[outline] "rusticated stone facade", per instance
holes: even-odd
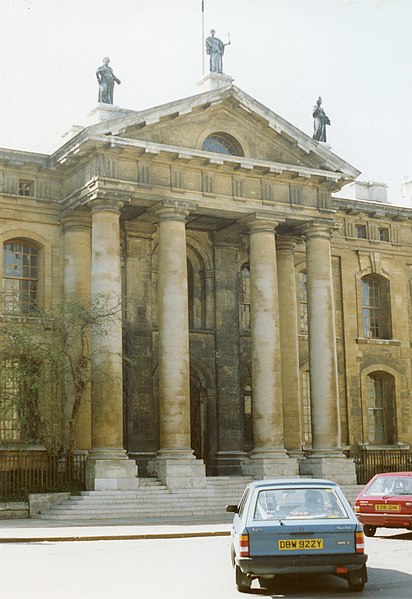
[[[123,316],[110,330],[104,344],[112,349],[110,384],[95,380],[79,421],[78,448],[90,451],[88,488],[134,488],[134,459],[141,474],[157,474],[170,487],[203,486],[205,474],[250,474],[261,477],[307,473],[353,481],[355,472],[346,452],[358,446],[397,448],[412,444],[411,399],[411,368],[412,210],[380,202],[333,197],[334,192],[360,175],[357,170],[332,153],[327,145],[315,141],[234,86],[230,85],[142,112],[112,110],[110,118],[81,130],[51,156],[0,149],[0,252],[15,239],[33,245],[38,253],[37,301],[40,306],[75,297],[86,300],[97,293],[122,298]],[[214,153],[201,148],[206,137],[217,145]],[[121,352],[131,358],[121,365]]]

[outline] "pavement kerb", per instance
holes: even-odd
[[[128,534],[114,534],[106,535],[100,534],[96,535],[56,536],[4,537],[0,537],[0,544],[5,543],[28,543],[51,542],[95,541],[116,540],[139,540],[162,539],[190,538],[203,537],[209,537],[230,536],[230,531],[206,531],[198,532],[194,531],[192,532],[152,533]]]

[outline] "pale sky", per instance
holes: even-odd
[[[217,36],[226,43],[230,33],[231,45],[226,48],[223,65],[225,73],[232,76],[237,86],[309,135],[313,132],[312,109],[319,95],[323,97],[323,106],[332,124],[327,130],[332,151],[361,171],[360,180],[383,182],[389,184],[389,201],[402,204],[400,185],[412,176],[412,0],[205,0],[205,35],[214,27]],[[0,88],[0,147],[49,153],[63,143],[61,136],[73,125],[89,125],[87,115],[97,104],[97,83],[95,73],[104,56],[109,56],[114,73],[122,82],[115,90],[114,103],[123,108],[139,110],[199,93],[197,82],[201,79],[203,50],[201,0],[0,0],[0,51],[3,79]],[[206,74],[209,60],[205,57]]]

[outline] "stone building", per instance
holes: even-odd
[[[411,398],[411,354],[412,210],[382,202],[382,187],[361,199],[333,195],[360,175],[358,170],[232,84],[232,79],[217,74],[206,77],[206,92],[140,112],[99,104],[93,112],[94,124],[74,130],[72,136],[52,155],[2,149],[0,153],[0,249],[3,266],[3,289],[18,290],[14,314],[74,297],[86,300],[96,294],[122,298],[123,322],[113,327],[103,343],[112,350],[111,379],[91,386],[91,404],[84,407],[79,423],[77,447],[88,451],[88,488],[128,489],[136,485],[135,473],[156,475],[170,487],[201,486],[207,475],[248,474],[259,477],[313,473],[343,482],[354,481],[354,463],[347,452],[357,447],[408,448],[412,441]],[[1,449],[27,447],[15,414],[0,421]],[[134,366],[125,370],[117,357],[122,351]]]

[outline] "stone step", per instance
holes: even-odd
[[[72,500],[55,505],[53,509],[59,509],[63,506],[70,506],[71,509],[80,509],[84,506],[95,506],[95,507],[107,505],[139,505],[143,506],[162,505],[186,505],[188,504],[196,506],[201,505],[213,505],[222,506],[226,505],[228,498],[215,497],[215,498],[206,497],[200,498],[166,496],[168,497],[159,497],[156,501],[141,501],[138,499],[134,500],[118,498],[119,499],[105,500],[100,499],[78,501]]]
[[[187,504],[175,504],[146,506],[125,504],[121,505],[101,505],[97,510],[96,506],[84,505],[73,509],[69,506],[61,506],[49,511],[56,514],[71,513],[84,513],[89,512],[93,514],[107,512],[111,511],[116,512],[127,512],[162,513],[163,511],[178,512],[189,510],[193,512],[197,512],[201,511],[203,513],[209,512],[224,513],[225,511],[223,505],[207,505],[197,506],[189,503]]]
[[[159,519],[192,517],[198,519],[208,517],[217,521],[230,522],[233,516],[225,512],[225,504],[238,502],[248,481],[238,480],[228,486],[226,481],[221,484],[216,484],[213,480],[208,482],[206,488],[184,489],[172,492],[162,485],[144,486],[134,491],[87,491],[78,496],[74,496],[64,503],[56,504],[38,515],[39,519],[66,520],[118,520],[154,518]]]
[[[53,514],[38,514],[37,518],[46,520],[67,521],[120,521],[135,520],[146,521],[152,519],[157,521],[175,519],[179,520],[186,518],[192,521],[195,517],[197,521],[204,520],[208,520],[216,522],[226,522],[230,523],[233,515],[225,513],[222,514],[214,512],[203,512],[200,515],[197,511],[189,510],[183,510],[177,513],[175,512],[139,512],[124,512],[120,513],[111,511],[98,513],[84,513],[76,514],[74,518],[73,513],[64,513],[57,516]]]
[[[345,496],[349,502],[353,505],[357,497],[360,493],[364,486],[365,485],[341,485],[341,488]]]
[[[105,500],[109,501],[114,500],[116,501],[121,500],[142,501],[147,502],[153,501],[163,497],[172,497],[177,499],[182,498],[191,498],[204,500],[205,498],[218,499],[240,499],[242,492],[241,490],[232,492],[223,492],[219,493],[214,490],[210,493],[206,488],[202,491],[184,492],[171,492],[166,490],[158,493],[152,493],[148,494],[144,493],[137,493],[130,495],[116,494],[100,494],[73,496],[71,499],[78,502],[86,500],[91,501],[96,499],[100,501]]]
[[[175,496],[184,495],[197,496],[212,495],[229,496],[235,494],[243,493],[244,487],[223,488],[221,489],[213,487],[169,490],[165,487],[153,489],[148,489],[144,488],[126,492],[124,491],[84,491],[81,493],[81,497],[94,497],[92,496],[108,497],[112,496],[117,497],[121,496],[136,497],[151,497],[164,494],[177,495]]]
[[[139,478],[139,489],[130,491],[83,491],[80,496],[73,496],[66,502],[54,505],[37,516],[41,519],[61,520],[122,521],[137,519],[143,521],[153,519],[157,520],[184,519],[200,521],[206,519],[217,522],[232,522],[233,515],[225,512],[225,505],[238,503],[246,486],[252,479],[248,477],[207,477],[205,488],[180,489],[171,491],[154,478]],[[351,504],[362,489],[362,485],[342,485],[342,490]]]

